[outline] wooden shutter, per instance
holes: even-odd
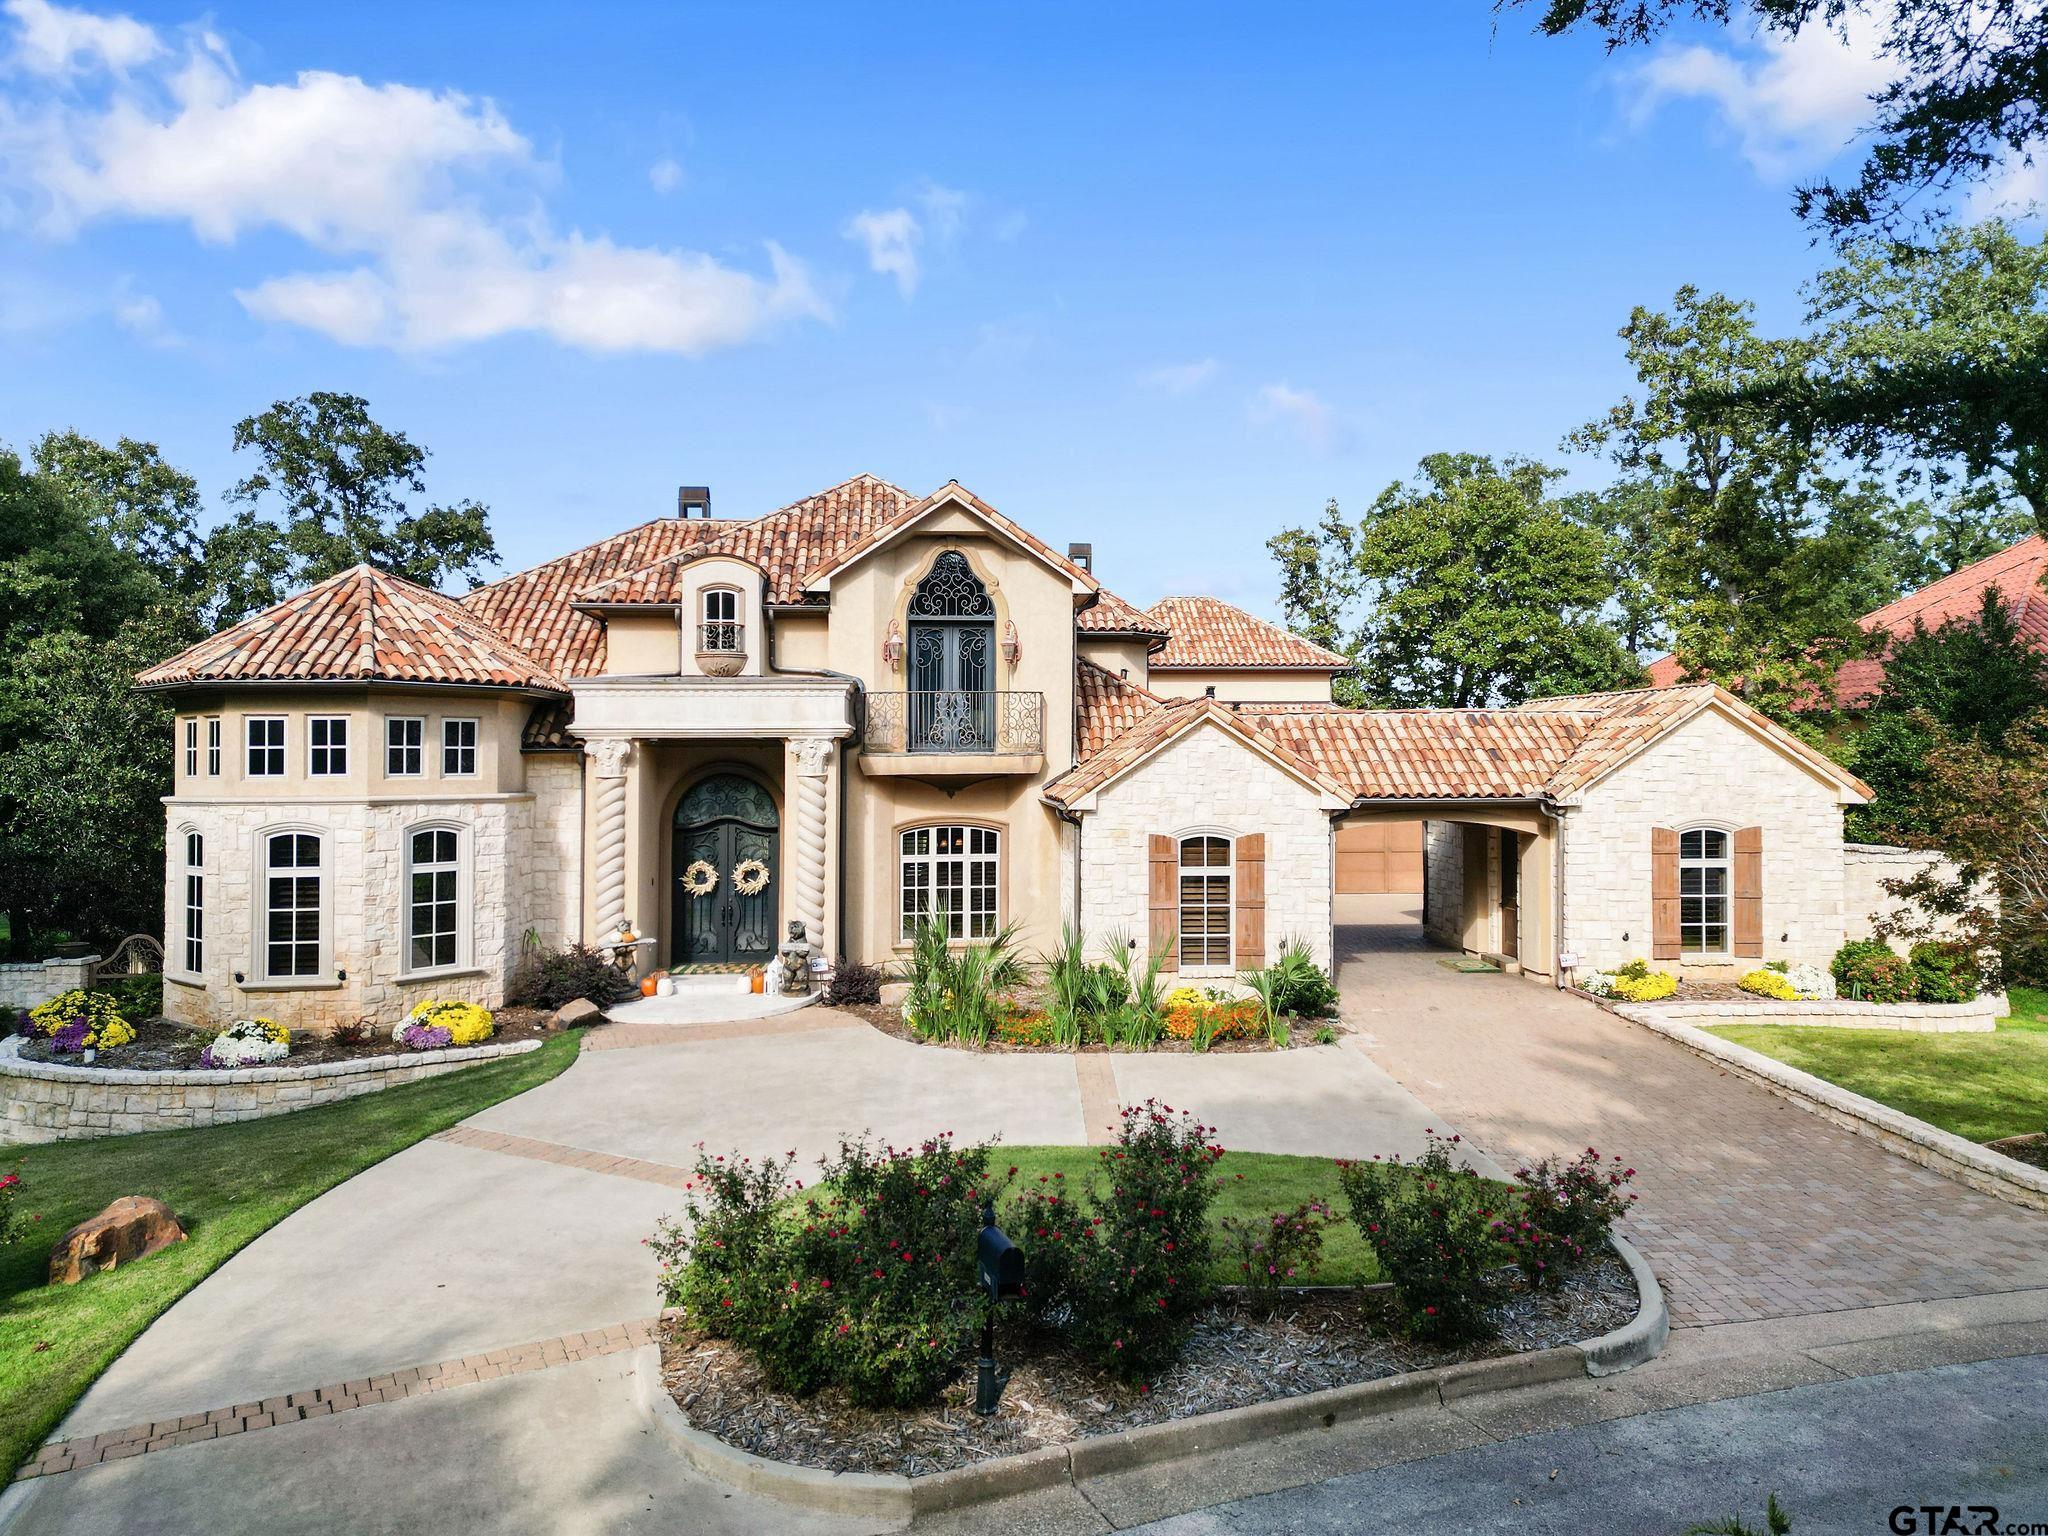
[[[1266,964],[1266,886],[1265,877],[1266,839],[1263,834],[1250,834],[1238,838],[1235,843],[1233,878],[1235,961],[1240,969],[1260,969]]]
[[[1178,849],[1175,840],[1169,836],[1154,834],[1148,840],[1148,868],[1149,949],[1153,952],[1164,951],[1166,957],[1163,970],[1178,971],[1178,937],[1179,915],[1178,890]]]
[[[1733,894],[1732,947],[1736,957],[1761,958],[1764,952],[1762,910],[1763,876],[1763,844],[1760,826],[1738,829],[1734,834],[1732,869]]]
[[[1652,828],[1651,849],[1652,942],[1652,958],[1657,959],[1677,959],[1681,951],[1679,882],[1678,876],[1679,836],[1676,829]]]

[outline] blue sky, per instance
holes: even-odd
[[[237,475],[230,425],[275,399],[327,387],[366,395],[377,417],[431,449],[430,494],[485,500],[511,567],[671,509],[678,482],[709,482],[720,514],[757,514],[865,469],[921,491],[954,476],[1052,541],[1092,538],[1103,578],[1134,601],[1203,590],[1270,612],[1275,583],[1263,540],[1336,496],[1353,511],[1436,449],[1544,455],[1628,385],[1614,334],[1634,302],[1662,303],[1684,281],[1755,297],[1768,324],[1795,322],[1798,285],[1820,258],[1788,208],[1791,184],[1839,159],[1875,77],[1858,38],[1778,46],[1708,31],[1611,59],[1590,39],[1541,41],[1479,0],[1320,6],[380,5],[142,5],[123,12],[0,0],[0,440],[23,449],[48,427],[152,439],[213,498]],[[1584,484],[1605,478],[1597,462],[1567,461]]]

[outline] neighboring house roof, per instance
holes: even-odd
[[[1980,612],[1985,589],[1997,589],[2010,611],[2020,634],[2042,650],[2048,652],[2048,591],[2041,585],[2048,572],[2048,540],[2036,534],[1864,615],[1858,622],[1865,633],[1888,632],[1896,641],[1911,637],[1917,623],[1931,632],[1956,619],[1974,621]],[[1883,688],[1886,660],[1881,656],[1847,662],[1837,670],[1834,682],[1836,708],[1860,708],[1872,702]],[[1677,657],[1665,656],[1650,663],[1647,670],[1652,687],[1669,686],[1686,680]]]
[[[1082,631],[1102,635],[1130,635],[1165,641],[1169,635],[1165,625],[1106,588],[1099,588],[1096,603],[1076,613],[1076,626]]]
[[[1544,799],[1550,779],[1586,736],[1592,717],[1562,713],[1536,714],[1506,709],[1345,711],[1341,710],[1261,712],[1263,724],[1297,754],[1317,764],[1331,778],[1347,785],[1356,799]]]
[[[1042,793],[1045,800],[1067,810],[1088,810],[1092,796],[1118,778],[1204,723],[1214,724],[1320,793],[1331,807],[1340,809],[1354,797],[1350,790],[1261,726],[1256,717],[1207,698],[1161,701],[1134,724],[1109,740],[1100,750],[1048,783]]]
[[[566,692],[566,683],[540,660],[508,643],[474,613],[437,592],[364,564],[334,575],[138,674],[137,683],[148,688],[208,682],[335,681],[455,684]]]
[[[1331,672],[1348,669],[1353,663],[1347,658],[1212,596],[1166,597],[1147,610],[1148,616],[1165,627],[1169,637],[1166,646],[1151,658],[1150,665],[1153,670],[1194,669],[1295,669]]]
[[[1085,761],[1104,749],[1113,739],[1165,704],[1158,696],[1086,660],[1076,660],[1077,755]]]

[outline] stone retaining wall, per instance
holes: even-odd
[[[1732,1023],[1793,1026],[1811,1026],[1935,1033],[1958,1032],[1991,1032],[2011,1008],[2005,994],[1985,994],[1965,1004],[1896,1003],[1886,1004],[1847,999],[1796,1001],[1772,1000],[1635,1004],[1659,1017],[1705,1028]]]
[[[349,1098],[538,1049],[541,1042],[533,1040],[306,1065],[211,1071],[144,1072],[54,1065],[20,1059],[21,1038],[0,1041],[0,1143],[35,1143],[206,1125],[275,1115]]]
[[[0,964],[0,1014],[32,1008],[67,991],[89,986],[101,957],[94,955],[76,959],[47,959],[35,962]]]

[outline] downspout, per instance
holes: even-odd
[[[1555,828],[1553,866],[1553,930],[1552,937],[1554,986],[1561,991],[1567,987],[1561,956],[1565,953],[1566,915],[1565,849],[1567,817],[1563,807],[1552,804],[1545,807],[1553,817]]]

